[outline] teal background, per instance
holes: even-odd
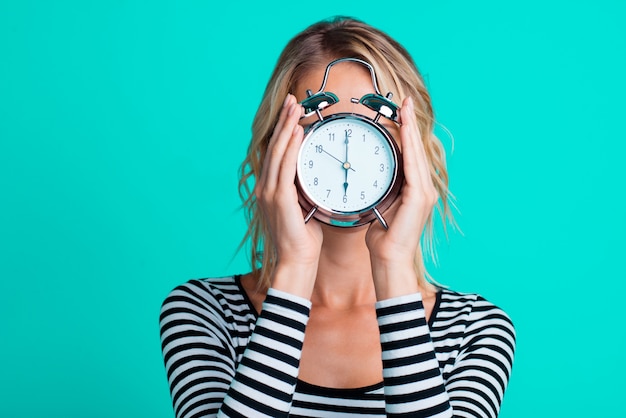
[[[314,21],[336,14],[353,15],[388,32],[409,49],[428,81],[439,122],[452,132],[455,143],[438,128],[449,152],[450,184],[460,210],[456,215],[463,232],[440,237],[438,266],[430,266],[435,278],[457,290],[479,292],[505,309],[514,319],[518,334],[518,351],[501,418],[619,416],[626,347],[623,304],[626,270],[623,263],[626,205],[624,197],[626,33],[625,1],[537,1],[511,2],[421,1],[382,3],[375,1],[317,2],[223,2],[218,8],[207,1],[0,1],[0,353],[3,365],[0,375],[0,417],[173,417],[157,334],[160,303],[173,286],[192,278],[246,272],[246,254],[234,253],[245,226],[237,192],[237,169],[247,147],[253,115],[280,50],[290,37]]]

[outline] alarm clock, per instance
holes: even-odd
[[[402,158],[397,143],[389,132],[379,121],[382,116],[398,124],[398,106],[391,101],[392,93],[383,96],[379,91],[373,66],[367,62],[356,58],[341,58],[330,62],[326,68],[321,88],[315,94],[307,89],[307,98],[300,102],[304,109],[304,118],[316,114],[318,119],[305,129],[304,138],[299,150],[296,173],[296,185],[299,203],[303,209],[305,223],[314,218],[326,224],[338,227],[354,227],[364,225],[376,220],[387,230],[388,225],[383,215],[399,195],[403,181]],[[375,93],[366,94],[359,99],[351,98],[352,103],[360,104],[376,112],[375,118],[356,113],[337,113],[324,117],[321,112],[339,101],[338,97],[331,92],[324,91],[330,70],[334,65],[348,61],[361,64],[369,69]]]

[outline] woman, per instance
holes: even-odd
[[[385,34],[355,19],[340,18],[314,24],[291,40],[280,57],[254,121],[252,142],[242,168],[242,187],[250,219],[248,235],[252,240],[253,272],[242,276],[193,280],[173,290],[163,304],[161,319],[162,349],[176,417],[318,417],[367,416],[444,417],[456,416],[497,417],[512,365],[515,342],[513,326],[505,313],[476,294],[459,294],[428,283],[421,255],[420,236],[429,237],[431,216],[439,200],[443,217],[449,217],[447,174],[442,146],[433,133],[434,118],[428,94],[412,59],[403,47]],[[382,91],[392,91],[401,103],[399,127],[388,125],[402,152],[405,180],[400,196],[386,213],[388,231],[377,222],[355,228],[335,228],[312,219],[305,223],[294,183],[297,157],[304,130],[314,117],[303,117],[301,102],[307,91],[321,85],[327,63],[342,57],[358,58],[374,66]],[[374,90],[368,69],[350,61],[335,66],[325,88],[340,98],[326,113],[351,112],[364,113],[361,106],[350,101]],[[245,193],[250,179],[255,181],[254,193]]]

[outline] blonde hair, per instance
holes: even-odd
[[[396,41],[383,32],[353,18],[338,17],[313,24],[290,40],[282,52],[269,81],[253,122],[251,143],[240,168],[239,189],[248,222],[248,228],[241,245],[250,240],[250,258],[253,273],[259,279],[259,286],[269,287],[271,276],[276,264],[276,251],[262,213],[257,206],[252,184],[259,176],[271,136],[284,99],[288,93],[294,93],[295,84],[312,68],[325,67],[331,60],[344,57],[358,58],[368,62],[375,68],[381,93],[394,92],[394,102],[399,103],[406,97],[411,96],[415,103],[415,112],[430,166],[431,177],[440,197],[436,209],[440,214],[445,228],[447,220],[454,222],[450,208],[451,195],[448,189],[448,178],[444,149],[440,141],[433,133],[435,120],[430,98],[422,77],[408,52]],[[414,258],[419,284],[424,287],[432,280],[426,271],[420,248]],[[434,259],[433,234],[433,217],[431,212],[423,239],[427,250]]]

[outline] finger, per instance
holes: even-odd
[[[407,141],[411,151],[409,157],[412,156],[416,157],[410,159],[410,164],[415,166],[408,170],[415,172],[422,190],[429,192],[433,187],[430,171],[430,165],[427,158],[421,134],[414,110],[413,100],[410,97],[405,100],[406,104],[403,114],[405,123],[403,125],[406,130]],[[413,185],[417,186],[417,182]]]
[[[416,145],[416,126],[412,100],[408,98],[405,100],[401,109],[402,123],[400,130],[405,181],[409,187],[414,187],[421,184],[419,177],[418,159]]]
[[[415,114],[412,99],[408,98],[404,100],[401,110],[401,114],[403,122],[400,131],[404,169],[405,184],[402,193],[401,199],[402,203],[398,208],[396,214],[397,223],[403,225],[404,231],[412,231],[423,228],[422,222],[427,216],[426,212],[430,210],[426,208],[425,202],[427,202],[424,174],[426,165],[424,152],[420,153],[421,137]]]
[[[300,105],[296,103],[294,97],[291,95],[288,105],[283,111],[285,115],[283,120],[275,131],[271,139],[271,144],[268,148],[264,165],[266,169],[265,176],[265,187],[269,188],[273,191],[275,189],[279,176],[282,159],[294,127],[298,123],[299,115],[297,110]]]
[[[281,131],[284,124],[285,119],[286,119],[289,106],[292,102],[292,95],[288,94],[283,101],[283,105],[279,114],[279,118],[274,128],[269,140],[267,149],[266,150],[266,154],[264,159],[261,173],[261,177],[265,177],[267,173],[269,165],[269,158],[274,147],[278,135]]]
[[[297,123],[292,130],[291,136],[280,165],[280,172],[277,180],[276,197],[275,202],[283,207],[284,214],[287,218],[301,221],[303,220],[302,213],[300,206],[297,202],[297,195],[294,182],[295,180],[298,155],[303,136],[303,127]]]
[[[285,150],[284,156],[281,162],[280,172],[280,176],[278,180],[278,187],[287,188],[293,186],[296,174],[297,162],[300,147],[303,137],[303,129],[301,125],[296,124],[292,131],[290,139]]]
[[[299,105],[294,102],[289,107],[286,119],[281,131],[278,135],[273,148],[269,154],[269,165],[267,175],[267,180],[266,187],[270,187],[272,189],[278,186],[278,182],[281,177],[281,170],[283,166],[284,155],[299,119],[299,115],[297,111]]]

